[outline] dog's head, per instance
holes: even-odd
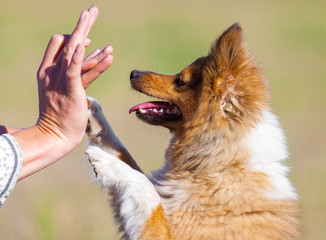
[[[257,121],[262,110],[268,107],[269,94],[268,87],[263,74],[258,65],[250,56],[242,36],[242,30],[239,24],[234,24],[228,29],[214,42],[208,55],[204,57],[199,58],[176,75],[167,75],[146,71],[132,71],[130,77],[131,84],[132,88],[142,93],[163,100],[140,104],[130,109],[130,113],[135,111],[138,118],[149,124],[160,125],[168,128],[172,131],[182,130],[186,127],[195,127],[208,121],[213,123],[217,128],[223,123],[243,123],[245,118],[247,123],[252,124]]]

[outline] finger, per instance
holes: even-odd
[[[100,61],[105,57],[108,55],[113,53],[113,48],[110,44],[108,45],[100,52],[96,55],[91,58],[98,60],[99,61]]]
[[[100,61],[109,54],[112,54],[113,52],[113,48],[109,43],[102,51],[99,49],[97,49],[89,55],[87,57],[85,60],[88,60],[93,59],[99,61]]]
[[[91,54],[86,57],[82,64],[82,73],[84,73],[91,70],[92,68],[96,67],[96,65],[104,59],[107,55],[112,54],[113,50],[113,48],[110,44],[106,46],[102,51],[99,49],[94,50]]]
[[[84,46],[85,48],[89,46],[90,46],[90,45],[92,41],[91,39],[87,38],[86,38],[84,42]],[[65,39],[65,41],[67,41],[68,42],[71,36],[70,34],[63,34],[63,35]]]
[[[80,85],[80,79],[81,67],[83,59],[85,53],[85,49],[83,45],[79,44],[78,44],[73,54],[71,62],[66,72],[66,76],[69,89],[73,89],[72,90],[76,88],[79,83]]]
[[[60,51],[57,52],[59,52],[56,57],[55,57],[53,62],[57,61],[58,62],[60,63],[62,60],[64,53],[64,51],[62,51],[64,44],[62,44]],[[91,40],[88,38],[86,38],[84,42],[84,46],[85,48],[89,46],[91,44]],[[66,37],[65,38],[65,42],[69,41],[71,35],[66,34],[62,36]]]
[[[91,59],[101,52],[101,49],[98,48],[96,49],[90,54],[84,59],[86,60],[90,60]]]
[[[88,71],[92,69],[98,65],[98,61],[95,59],[91,59],[87,60],[84,60],[82,63],[81,72],[83,73]]]
[[[86,37],[88,35],[97,18],[99,13],[99,12],[98,8],[94,5],[92,5],[88,10],[88,11],[90,15],[90,23],[88,29],[86,33]]]
[[[90,54],[86,57],[82,63],[81,73],[82,71],[82,73],[90,70],[95,67],[96,67],[97,63],[98,65],[98,60],[95,58],[94,57],[102,51],[99,49],[97,49],[95,50]]]
[[[46,68],[55,62],[56,59],[60,53],[63,47],[66,40],[66,36],[65,35],[57,34],[55,35],[53,35],[50,40],[44,55],[44,57],[41,64],[38,72],[41,73],[43,73]]]
[[[113,61],[113,55],[111,54],[109,54],[103,58],[97,65],[97,66],[89,71],[82,74],[82,82],[83,86],[85,89],[94,81],[105,71],[110,67]]]
[[[89,46],[91,43],[92,42],[91,39],[87,38],[86,38],[84,42],[84,46],[85,48]]]
[[[63,59],[64,62],[67,67],[70,63],[72,56],[73,55],[77,45],[79,44],[83,44],[86,37],[86,33],[88,28],[90,19],[88,11],[83,10],[81,14],[78,22],[77,25],[69,39],[64,48]],[[65,68],[61,70],[65,71]]]

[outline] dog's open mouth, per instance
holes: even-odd
[[[137,105],[133,107],[129,110],[129,114],[133,113],[131,112],[136,112],[137,117],[148,123],[156,125],[159,125],[167,121],[178,121],[182,119],[182,114],[180,108],[176,105],[172,103],[168,102],[158,101],[151,101],[153,102],[148,102]]]

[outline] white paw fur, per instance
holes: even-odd
[[[111,203],[115,209],[117,216],[121,222],[121,227],[128,239],[138,239],[142,231],[146,221],[151,215],[154,209],[156,209],[160,203],[160,198],[154,187],[145,175],[133,169],[115,156],[106,152],[99,147],[95,146],[89,146],[86,151],[86,152],[97,175],[97,180],[102,184],[103,188],[106,188],[115,192],[114,202]]]

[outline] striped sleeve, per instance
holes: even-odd
[[[0,135],[0,208],[13,189],[15,185],[22,166],[23,158],[22,152],[16,140],[11,135],[7,134],[2,134],[4,135]]]

